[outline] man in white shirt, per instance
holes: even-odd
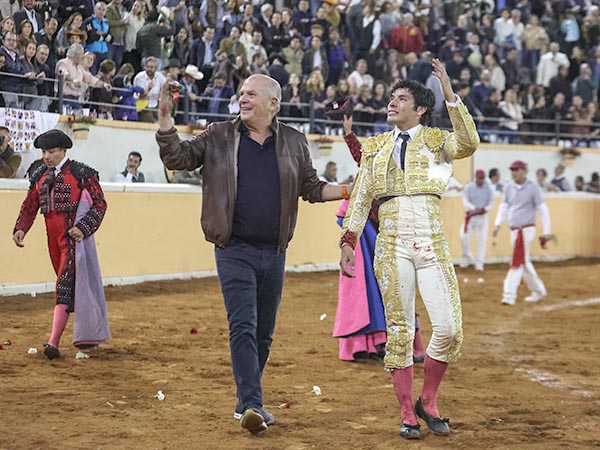
[[[144,183],[145,179],[144,174],[138,170],[140,166],[142,161],[142,157],[140,153],[136,151],[129,152],[125,170],[116,175],[115,181],[121,183]]]
[[[549,85],[552,78],[558,74],[560,65],[567,68],[570,66],[570,62],[566,54],[559,51],[559,44],[555,42],[552,42],[549,47],[549,51],[541,56],[537,71],[537,84],[541,85],[547,88]]]
[[[522,161],[516,161],[511,164],[510,168],[513,180],[504,187],[502,201],[495,222],[493,236],[496,237],[503,222],[508,218],[508,223],[511,230],[511,241],[513,248],[512,264],[504,281],[502,304],[515,305],[518,287],[523,277],[532,294],[525,298],[525,302],[537,302],[548,294],[543,282],[536,272],[530,258],[530,249],[536,233],[536,211],[539,212],[543,230],[543,235],[540,240],[542,246],[552,238],[549,212],[542,195],[541,189],[533,182],[527,179],[527,165]]]
[[[486,183],[486,176],[485,171],[480,169],[476,171],[475,180],[467,184],[464,189],[463,196],[463,205],[465,206],[466,212],[464,225],[461,229],[461,237],[464,259],[460,267],[468,267],[473,260],[471,249],[471,241],[474,233],[477,241],[477,251],[475,261],[475,270],[479,271],[483,271],[487,241],[488,227],[488,213],[492,208],[494,200],[494,192],[490,183]]]
[[[158,100],[161,87],[166,81],[166,77],[159,72],[157,73],[158,63],[155,57],[147,57],[145,63],[145,70],[137,74],[134,79],[134,85],[144,88],[144,92],[140,94],[140,100],[147,100],[148,104],[145,109],[139,112],[139,121],[153,123],[157,121],[157,111],[151,111],[151,109],[156,110],[158,106]]]

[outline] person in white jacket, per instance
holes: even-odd
[[[537,302],[548,294],[543,282],[536,272],[530,258],[530,249],[536,233],[536,210],[539,214],[542,224],[543,234],[540,240],[543,247],[547,241],[552,239],[549,211],[543,198],[541,190],[537,184],[527,179],[527,164],[518,160],[512,163],[510,167],[513,180],[504,186],[502,202],[495,221],[493,236],[497,236],[501,226],[508,217],[508,223],[511,230],[511,243],[513,247],[512,263],[504,282],[502,304],[511,305],[516,304],[517,290],[523,277],[532,294],[525,298],[525,302]]]
[[[552,42],[549,47],[549,51],[541,56],[537,71],[537,78],[536,80],[537,84],[548,87],[551,79],[558,74],[559,68],[561,65],[567,68],[570,66],[570,62],[566,54],[559,51],[559,44],[555,42]]]

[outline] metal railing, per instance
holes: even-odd
[[[519,129],[514,131],[500,128],[500,124],[508,119],[486,117],[484,123],[478,123],[478,130],[483,140],[494,143],[503,142],[519,144],[540,143],[558,145],[600,145],[600,122],[586,121],[563,121],[558,113],[553,119],[524,119],[519,125]],[[77,102],[84,107],[96,112],[97,116],[101,118],[101,108],[106,111],[123,110],[137,110],[136,106],[114,103],[95,102],[84,97],[89,88],[98,89],[104,88],[82,83],[80,99],[67,98],[64,93],[65,80],[61,73],[57,78],[30,79],[22,75],[0,72],[0,87],[3,78],[8,77],[18,78],[39,83],[50,83],[54,88],[55,96],[45,96],[0,90],[0,94],[16,95],[18,99],[31,98],[46,98],[49,103],[56,102],[54,111],[67,114],[72,112],[67,106]],[[288,117],[279,115],[278,119],[283,122],[294,125],[306,133],[337,135],[343,135],[342,122],[328,120],[323,117],[323,110],[315,108],[312,101],[307,103],[281,103],[282,109],[289,107],[299,108],[303,113],[302,117]],[[218,114],[198,110],[201,103],[191,101],[188,91],[184,90],[181,100],[182,109],[176,112],[176,123],[195,125],[198,121],[209,122],[231,119],[236,114]],[[367,136],[376,134],[392,128],[384,122],[361,121],[356,120],[352,123],[357,134]],[[452,129],[448,118],[436,113],[433,117],[432,125],[445,129]],[[130,92],[128,88],[120,88],[112,87],[113,92]],[[144,108],[148,111],[158,112],[158,108]],[[229,103],[230,99],[218,99],[219,102]],[[213,100],[203,96],[203,101]]]

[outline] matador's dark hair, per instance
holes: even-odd
[[[394,85],[391,91],[393,93],[399,89],[405,89],[413,95],[414,101],[414,110],[416,111],[418,107],[423,107],[428,110],[421,116],[420,121],[421,125],[429,125],[433,115],[435,104],[435,96],[432,90],[428,88],[421,83],[414,80],[402,80]]]

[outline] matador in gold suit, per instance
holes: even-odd
[[[439,61],[433,60],[434,73],[440,80],[454,132],[424,126],[429,122],[435,101],[432,91],[413,80],[401,81],[393,89],[388,107],[388,122],[396,127],[392,131],[367,139],[362,148],[362,162],[343,225],[341,266],[344,274],[353,276],[348,266],[353,264],[353,250],[357,237],[361,235],[373,198],[379,201],[379,234],[376,245],[374,266],[386,313],[388,341],[386,347],[385,368],[391,371],[396,393],[401,404],[402,416],[401,438],[417,439],[421,437],[417,416],[422,418],[432,432],[438,435],[449,435],[448,419],[440,418],[436,403],[437,391],[449,362],[457,361],[463,339],[461,308],[458,284],[445,235],[440,208],[441,197],[452,173],[454,160],[472,156],[479,143],[479,137],[473,120],[466,107],[453,92],[444,67]],[[432,324],[432,336],[427,349],[423,390],[413,409],[412,390],[413,347],[416,287],[417,283]]]

